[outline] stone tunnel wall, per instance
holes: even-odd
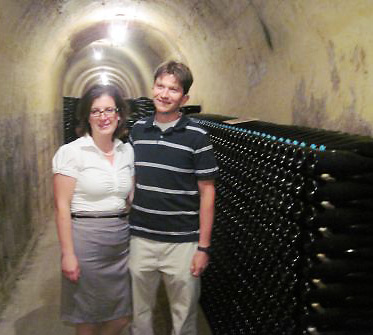
[[[37,19],[38,13],[45,18],[50,16],[44,16],[29,2],[2,1],[0,27],[1,35],[0,58],[0,222],[0,310],[7,300],[21,268],[47,222],[51,222],[53,211],[51,160],[56,149],[62,142],[62,101],[59,69],[61,63],[48,45],[47,39],[50,31],[43,31],[43,18]]]
[[[58,136],[50,136],[50,134],[34,131],[40,128],[40,124],[47,125],[49,129],[57,129],[59,125],[53,125],[52,119],[46,116],[37,118],[33,120],[27,115],[21,115],[14,118],[6,118],[0,119],[0,155],[1,159],[0,170],[0,295],[0,311],[2,302],[6,301],[17,276],[19,267],[23,264],[23,257],[34,247],[37,237],[43,230],[47,222],[51,219],[53,206],[50,161],[56,146],[59,141]],[[59,134],[56,130],[51,134]]]

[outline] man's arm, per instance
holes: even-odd
[[[198,180],[198,185],[200,196],[200,214],[199,218],[200,224],[200,230],[199,247],[209,247],[211,243],[211,239],[212,227],[214,219],[215,188],[214,180]],[[209,259],[209,255],[205,252],[197,250],[193,258],[191,268],[191,272],[193,276],[198,277],[204,270],[207,267]]]

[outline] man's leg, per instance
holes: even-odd
[[[161,276],[160,272],[157,269],[157,242],[137,237],[131,237],[129,265],[132,281],[133,303],[133,321],[131,325],[131,335],[154,335],[153,331],[152,316],[155,304],[156,295]]]
[[[173,335],[197,335],[197,321],[198,301],[200,293],[200,279],[192,276],[190,270],[192,259],[197,247],[197,243],[192,243],[186,243],[170,244],[165,249],[164,256],[160,265],[160,269],[163,274],[164,281],[170,304],[173,326]]]

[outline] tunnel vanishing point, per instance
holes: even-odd
[[[191,91],[191,104],[201,105],[204,112],[285,124],[301,125],[373,136],[373,2],[369,0],[340,1],[328,0],[123,0],[0,0],[0,246],[0,305],[8,296],[20,267],[46,224],[53,216],[51,158],[63,139],[62,114],[64,96],[79,97],[86,87],[105,80],[119,87],[125,97],[150,96],[154,68],[164,60],[175,59],[188,63],[196,78]]]

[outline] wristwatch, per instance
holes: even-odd
[[[209,255],[211,254],[211,248],[209,247],[204,247],[198,246],[197,249],[199,251],[204,252]]]

